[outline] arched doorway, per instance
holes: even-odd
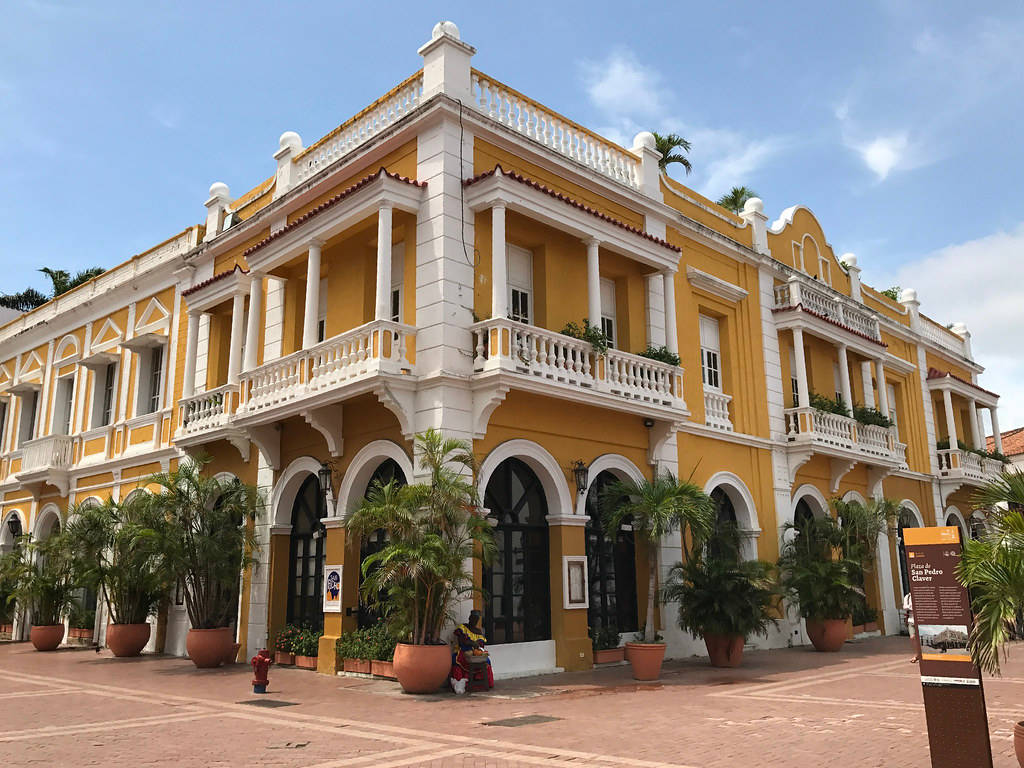
[[[291,520],[287,618],[287,623],[308,626],[315,629],[322,629],[323,621],[322,588],[321,575],[323,570],[325,539],[320,530],[320,520],[325,514],[324,500],[317,475],[310,475],[303,482],[296,496],[293,506]]]
[[[799,529],[805,527],[808,523],[814,519],[815,515],[809,503],[806,498],[802,498],[797,503],[794,513],[794,525]]]
[[[586,553],[588,561],[589,587],[588,623],[592,631],[611,626],[621,632],[635,632],[638,628],[638,608],[634,533],[630,525],[623,525],[612,540],[605,535],[600,505],[601,495],[607,487],[619,479],[611,472],[602,470],[592,482],[586,500],[586,512],[590,519],[587,524]]]
[[[950,508],[947,513],[945,525],[951,527],[956,527],[959,529],[961,545],[970,538],[965,522],[959,512],[954,508]]]
[[[920,523],[912,510],[904,507],[899,511],[898,524],[897,549],[902,595],[908,594],[910,589],[909,578],[904,537],[904,530],[908,528],[915,528],[920,527]]]
[[[367,485],[366,494],[378,483],[384,485],[392,481],[396,482],[400,485],[405,485],[408,481],[403,470],[394,459],[388,458],[376,468]],[[361,542],[360,549],[358,580],[361,588],[363,578],[362,573],[362,563],[368,557],[380,551],[383,547],[386,540],[384,531],[380,528]],[[366,604],[360,591],[358,610],[358,625],[361,629],[371,626],[379,620],[380,616]]]
[[[544,491],[538,476],[521,460],[510,457],[497,466],[491,474],[485,492],[485,505],[498,522],[494,530],[497,552],[491,564],[483,569],[483,585],[487,598],[484,620],[485,633],[492,644],[551,640],[549,535],[546,519],[548,511]]]

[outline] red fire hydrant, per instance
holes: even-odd
[[[251,660],[251,665],[253,669],[254,677],[252,681],[254,694],[265,694],[269,683],[268,676],[269,666],[274,663],[273,659],[270,653],[267,649],[261,649]]]

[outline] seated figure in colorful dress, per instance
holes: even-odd
[[[454,631],[453,638],[456,647],[452,655],[453,660],[450,675],[452,681],[468,680],[473,672],[485,666],[488,688],[493,688],[494,684],[493,672],[490,659],[485,649],[486,639],[482,632],[480,611],[472,610],[466,623],[458,625]],[[486,662],[476,660],[481,657],[485,658]]]

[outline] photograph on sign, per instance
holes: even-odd
[[[923,649],[938,650],[942,654],[948,654],[952,657],[957,655],[962,656],[968,655],[967,649],[968,639],[968,627],[964,625],[939,625],[928,624],[919,626],[918,631]]]

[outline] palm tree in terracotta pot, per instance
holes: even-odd
[[[174,584],[175,576],[170,555],[170,528],[168,519],[148,493],[134,493],[122,501],[109,499],[101,504],[90,503],[80,504],[72,509],[65,534],[72,546],[76,571],[81,582],[99,595],[107,607],[110,619],[106,636],[107,645],[116,657],[138,656],[149,640],[151,629],[147,619],[156,612],[162,600]]]
[[[185,459],[172,471],[151,476],[146,483],[160,487],[160,492],[153,494],[151,502],[168,520],[168,553],[175,575],[183,581],[185,605],[191,625],[186,641],[187,652],[198,668],[218,667],[230,657],[234,641],[230,626],[234,620],[241,574],[256,561],[253,556],[258,547],[253,526],[263,503],[257,489],[236,479],[223,479],[205,474],[206,457]]]
[[[57,532],[42,540],[32,540],[26,537],[16,545],[14,550],[6,555],[0,567],[13,586],[8,600],[26,612],[31,621],[30,640],[37,651],[54,651],[64,639],[65,629],[62,618],[73,608],[75,592],[78,587],[73,567],[70,548],[63,532]]]
[[[745,639],[751,635],[767,635],[768,627],[775,623],[774,612],[779,592],[771,564],[760,560],[743,560],[737,528],[731,523],[718,526],[704,547],[692,552],[688,559],[672,567],[662,593],[664,602],[678,604],[678,624],[681,629],[704,639],[712,666],[733,667],[740,665]]]
[[[372,609],[383,615],[389,632],[400,640],[394,651],[394,673],[406,693],[434,693],[446,681],[451,667],[450,648],[441,636],[446,626],[454,622],[459,599],[476,590],[466,564],[475,559],[488,562],[496,550],[491,527],[479,506],[479,495],[473,480],[476,466],[469,442],[447,438],[440,432],[432,429],[415,437],[420,467],[430,479],[426,482],[401,486],[394,481],[384,484],[376,483],[346,526],[361,539],[383,529],[388,536],[382,549],[363,560],[362,595]]]
[[[1024,609],[1024,472],[1019,470],[1005,472],[979,489],[973,500],[977,506],[987,510],[985,528],[979,539],[965,542],[957,576],[961,583],[970,590],[974,620],[967,645],[974,661],[982,670],[994,675],[1001,675],[1001,662],[1015,626],[1020,631],[1019,621]],[[1014,745],[1018,762],[1024,767],[1024,721],[1017,723],[1014,732]]]
[[[602,494],[600,504],[606,535],[613,539],[625,524],[631,524],[635,537],[648,543],[649,566],[646,619],[641,642],[626,642],[626,657],[630,661],[635,680],[652,680],[659,678],[666,647],[655,632],[654,615],[658,585],[659,545],[665,537],[677,531],[681,533],[685,555],[699,548],[712,532],[715,518],[715,508],[711,499],[694,483],[678,480],[669,473],[658,473],[653,479],[619,480],[608,485]]]
[[[863,568],[861,563],[844,555],[845,534],[837,521],[830,516],[786,524],[783,547],[778,562],[781,584],[785,593],[797,606],[800,614],[806,621],[807,634],[816,650],[836,652],[840,650],[846,638],[846,623],[863,599]]]

